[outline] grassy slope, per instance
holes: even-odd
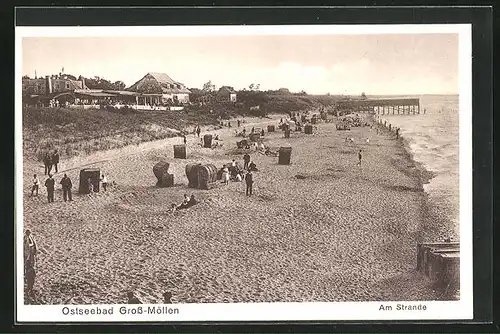
[[[24,108],[23,113],[23,154],[29,158],[40,160],[42,152],[56,148],[65,156],[71,156],[90,153],[96,151],[116,148],[128,145],[170,137],[179,135],[177,131],[196,124],[204,125],[214,123],[214,119],[205,115],[188,115],[184,113],[167,111],[159,112],[139,112],[125,113],[111,112],[104,110],[78,110],[42,108]]]

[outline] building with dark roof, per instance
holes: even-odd
[[[237,100],[237,93],[234,89],[233,87],[227,86],[222,86],[217,93],[217,98],[219,101],[230,102],[236,102]]]

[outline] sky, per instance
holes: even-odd
[[[441,94],[459,94],[458,47],[458,34],[429,34],[318,35],[218,36],[116,37],[23,37],[22,42],[22,73],[31,77],[40,76],[59,73],[64,67],[64,73],[87,77],[99,76],[112,81],[121,80],[129,87],[149,72],[162,72],[191,88],[200,88],[209,80],[218,87],[226,85],[239,89],[247,88],[251,83],[260,84],[261,90],[287,88],[295,92],[303,90],[310,94],[341,94],[358,95],[364,92],[368,95]]]

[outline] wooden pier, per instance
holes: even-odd
[[[354,99],[337,101],[336,106],[336,110],[343,111],[350,111],[360,113],[371,113],[384,115],[385,114],[420,114],[420,102],[419,98],[400,98],[396,99]]]

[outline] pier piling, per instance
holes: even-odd
[[[342,111],[343,110],[364,113],[369,113],[387,115],[391,114],[392,110],[392,115],[399,114],[420,114],[420,102],[419,98],[398,98],[396,99],[349,99],[341,100],[336,102],[336,110]]]

